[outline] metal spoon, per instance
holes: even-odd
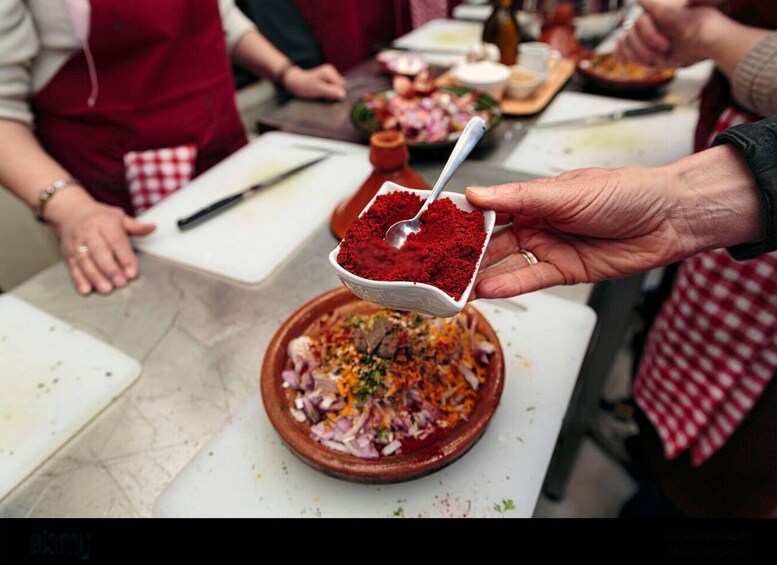
[[[485,121],[479,117],[473,117],[468,123],[458,140],[432,191],[429,195],[417,214],[413,218],[400,221],[389,227],[384,238],[389,245],[398,249],[402,247],[410,234],[420,231],[420,216],[436,199],[483,135],[486,129]]]

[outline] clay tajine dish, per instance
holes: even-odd
[[[498,339],[492,327],[471,305],[465,309],[471,315],[477,315],[477,329],[496,349],[490,358],[486,380],[478,387],[476,400],[468,420],[463,421],[419,447],[376,459],[366,459],[332,450],[311,438],[309,424],[294,420],[291,409],[295,392],[283,386],[282,372],[293,365],[286,352],[290,341],[302,335],[315,335],[322,330],[321,318],[334,313],[342,315],[374,313],[379,307],[361,300],[342,287],[322,294],[297,310],[278,330],[268,347],[261,370],[260,385],[264,406],[271,423],[290,450],[303,461],[314,468],[331,476],[363,483],[394,483],[422,477],[449,465],[465,454],[482,436],[499,403],[504,383],[504,359]]]

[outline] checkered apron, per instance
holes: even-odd
[[[192,144],[186,144],[181,146],[141,151],[133,151],[124,155],[126,182],[135,214],[139,214],[160,201],[180,188],[191,179],[194,171],[197,152],[196,146]]]
[[[671,460],[689,449],[692,465],[699,466],[725,444],[756,402],[777,369],[777,252],[744,262],[735,261],[724,249],[699,254],[683,262],[679,269],[671,295],[660,311],[651,330],[634,384],[635,399],[655,428],[662,441],[666,459]],[[749,116],[729,108],[722,115],[710,140],[725,128],[751,120]]]

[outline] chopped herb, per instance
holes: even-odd
[[[523,438],[522,440],[521,436],[516,436],[516,438],[519,442],[523,443]]]
[[[401,506],[399,507],[393,511],[393,516],[398,517],[404,517],[404,510]]]
[[[515,506],[512,499],[503,499],[501,503],[494,504],[493,508],[496,512],[503,513],[510,511],[515,510]]]
[[[535,406],[530,406],[526,408],[526,410],[527,412],[535,410]]]
[[[106,371],[105,373],[105,377],[112,377],[113,375],[114,374],[110,371]]]
[[[387,426],[383,426],[378,429],[375,438],[375,442],[382,444],[388,444],[390,435],[390,430]]]
[[[361,366],[362,370],[358,382],[354,385],[353,390],[354,394],[363,399],[373,394],[383,383],[384,377],[386,373],[386,361],[375,356],[370,355],[363,357]]]

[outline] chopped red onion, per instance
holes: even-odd
[[[346,441],[356,436],[356,434],[360,431],[364,424],[367,420],[371,412],[371,408],[365,406],[362,411],[359,417],[352,427],[345,435],[344,441]]]
[[[294,389],[299,389],[299,375],[295,370],[291,369],[287,369],[282,372],[282,378],[285,384]]]
[[[480,384],[475,374],[469,366],[468,368],[465,364],[461,363],[457,366],[459,370],[466,380],[474,390],[478,390],[479,384]]]
[[[315,425],[310,428],[310,437],[316,440],[327,439],[331,439],[335,433],[327,427],[326,422],[322,421]]]
[[[347,417],[342,417],[335,423],[335,429],[340,432],[344,434],[351,428],[351,424]]]
[[[357,457],[367,459],[377,459],[380,455],[369,437],[370,436],[361,436],[357,439],[343,442],[345,446],[351,454]]]
[[[301,373],[305,366],[315,367],[316,363],[311,347],[312,339],[307,336],[300,336],[290,341],[287,347],[287,354],[291,359],[297,372]]]
[[[351,453],[348,449],[343,443],[336,441],[328,439],[323,439],[319,442],[326,447],[333,450],[344,453]]]
[[[314,389],[314,380],[310,372],[311,371],[305,371],[301,376],[300,385],[301,383],[301,389],[306,391],[310,391]]]
[[[396,452],[401,448],[402,444],[399,440],[393,440],[382,449],[381,453],[384,457],[392,454]]]

